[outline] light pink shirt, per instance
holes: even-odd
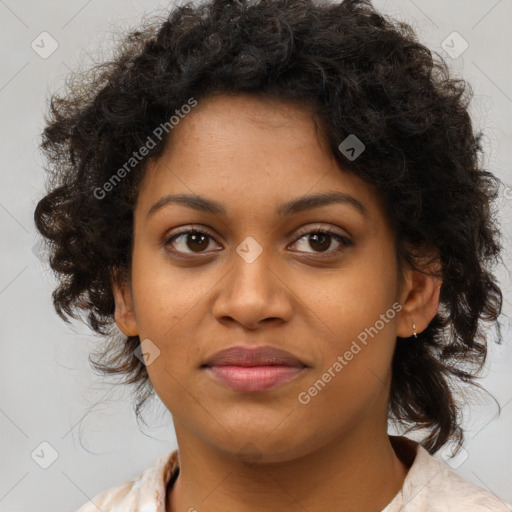
[[[410,467],[401,490],[381,512],[512,512],[512,506],[488,491],[462,478],[442,462],[433,456],[419,444],[405,437],[389,436],[398,456]],[[97,494],[92,500],[84,504],[77,512],[165,512],[166,494],[167,485],[172,477],[176,478],[179,468],[178,450],[164,454],[158,458],[153,465],[136,477]]]

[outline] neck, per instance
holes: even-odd
[[[385,429],[381,432],[360,430],[323,445],[318,449],[303,456],[281,462],[266,463],[261,461],[247,462],[231,454],[227,454],[198,439],[179,427],[175,422],[180,458],[180,473],[167,499],[166,512],[175,512],[205,510],[209,512],[223,512],[230,509],[239,512],[251,512],[271,510],[277,512],[292,510],[314,512],[329,510],[380,512],[401,489],[408,469],[395,453]]]

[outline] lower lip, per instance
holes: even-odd
[[[245,392],[256,392],[268,390],[291,380],[299,375],[305,368],[301,367],[281,366],[275,365],[273,366],[256,366],[252,367],[236,366],[219,366],[207,367],[211,374],[218,380],[236,391]]]

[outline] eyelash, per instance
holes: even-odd
[[[336,239],[341,245],[336,249],[323,252],[312,253],[306,252],[304,253],[310,255],[315,253],[318,258],[326,257],[330,257],[353,244],[354,243],[345,236],[326,228],[320,227],[312,229],[306,229],[297,233],[298,238],[292,243],[295,243],[306,235],[320,234],[330,236]],[[194,234],[205,235],[211,239],[216,240],[209,232],[193,229],[188,229],[174,234],[164,240],[164,246],[168,246],[181,236],[185,235]],[[176,254],[180,257],[187,258],[194,257],[197,255],[204,254],[206,251],[194,253],[185,253],[171,248],[170,251]]]

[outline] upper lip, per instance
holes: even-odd
[[[291,353],[273,346],[259,346],[237,345],[219,351],[209,358],[203,366],[247,366],[245,367],[275,365],[305,367],[306,365]]]

